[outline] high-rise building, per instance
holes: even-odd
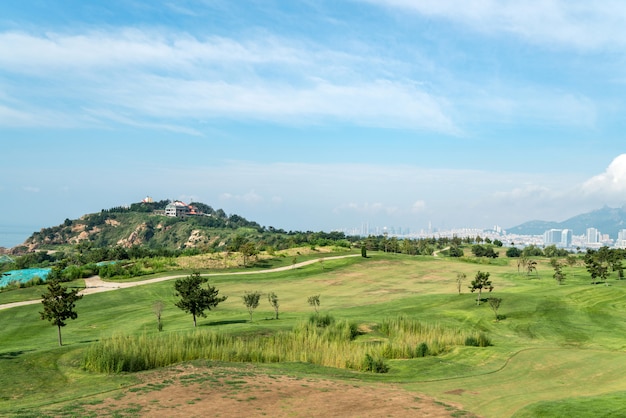
[[[600,235],[599,231],[595,228],[588,228],[587,231],[587,244],[598,244],[600,240]]]
[[[572,243],[572,241],[573,233],[571,229],[563,229],[561,233],[561,247],[566,248],[567,248],[571,247]]]
[[[573,234],[572,230],[568,229],[551,229],[544,232],[544,245],[555,245],[562,248],[566,248],[571,247],[572,243],[572,238]]]
[[[623,229],[618,232],[618,236],[617,239],[615,243],[615,247],[622,248],[626,248],[626,229]]]
[[[544,244],[547,245],[552,245],[561,244],[562,236],[562,231],[559,229],[551,229],[549,230],[544,232]]]

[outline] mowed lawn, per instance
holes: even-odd
[[[313,365],[289,364],[270,365],[272,372],[297,373],[329,377],[398,384],[417,394],[424,393],[446,402],[461,404],[466,411],[489,417],[524,416],[581,416],[619,416],[626,397],[626,281],[611,280],[606,284],[591,285],[589,276],[583,266],[563,268],[568,277],[563,285],[558,285],[552,277],[553,270],[545,259],[538,259],[538,275],[519,272],[515,261],[502,258],[490,262],[477,260],[471,262],[441,257],[419,257],[373,253],[367,260],[360,257],[326,261],[304,267],[275,273],[210,277],[210,283],[229,298],[198,321],[198,329],[234,334],[263,334],[292,329],[299,321],[307,320],[313,309],[307,303],[307,296],[320,294],[320,312],[357,323],[366,333],[358,337],[356,343],[379,337],[375,327],[384,319],[403,315],[426,323],[484,332],[494,345],[486,348],[458,346],[443,355],[405,360],[389,360],[389,373],[375,374],[343,370],[333,371]],[[154,301],[166,303],[162,314],[164,333],[193,331],[192,317],[175,307],[173,281],[85,296],[77,305],[78,318],[63,328],[64,347],[57,347],[56,329],[39,318],[40,304],[0,311],[0,414],[12,414],[26,410],[31,411],[132,385],[137,378],[132,374],[106,376],[81,370],[80,365],[85,350],[95,341],[115,335],[157,334]],[[469,292],[468,285],[479,270],[489,273],[494,286],[493,293],[483,293],[483,299],[493,296],[502,299],[499,322],[487,302],[476,306],[476,295]],[[256,290],[264,294],[251,322],[242,300],[243,292]],[[273,320],[274,312],[265,297],[269,291],[276,292],[280,301],[280,320]],[[467,274],[459,295],[456,283],[457,273]],[[40,287],[28,294],[42,294],[46,287]]]

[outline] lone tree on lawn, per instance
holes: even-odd
[[[261,293],[257,291],[252,292],[245,292],[242,298],[245,306],[247,307],[250,317],[250,322],[252,322],[252,315],[254,310],[258,307]]]
[[[275,319],[278,319],[279,315],[279,301],[278,297],[274,292],[270,292],[268,295],[268,300],[275,312]]]
[[[156,316],[157,320],[157,325],[158,331],[162,331],[163,327],[161,319],[162,315],[162,312],[165,306],[164,302],[160,300],[154,302],[153,306],[153,310]]]
[[[493,298],[493,297],[488,299],[490,306],[494,312],[497,323],[499,321],[498,310],[501,304],[502,300],[501,298]]]
[[[478,289],[477,305],[480,305],[482,292],[483,289],[488,289],[490,293],[493,289],[492,283],[489,279],[490,273],[478,271],[474,279],[469,287],[472,293]]]
[[[208,278],[202,278],[199,272],[195,272],[185,278],[177,279],[174,285],[176,292],[175,296],[180,297],[180,300],[175,305],[182,310],[193,315],[194,327],[197,327],[196,316],[206,317],[205,310],[209,310],[227,299],[227,296],[218,297],[219,291],[207,283],[207,288],[202,287],[203,283],[208,282]]]
[[[460,295],[461,293],[462,283],[465,279],[466,278],[466,274],[464,273],[459,273],[461,272],[457,273],[456,281],[458,293]]]
[[[320,304],[320,295],[318,294],[319,295],[315,295],[308,297],[307,301],[309,305],[313,306],[317,315]]]
[[[59,280],[51,280],[48,284],[48,292],[42,295],[42,303],[44,307],[44,311],[40,313],[41,319],[49,321],[58,328],[58,338],[59,346],[62,346],[61,327],[66,325],[65,321],[68,319],[76,319],[77,315],[75,308],[75,302],[83,297],[78,294],[78,289],[68,289],[60,285]]]
[[[562,265],[560,263],[556,262],[553,264],[554,270],[553,278],[557,281],[557,282],[560,286],[565,280],[566,276],[562,269]]]

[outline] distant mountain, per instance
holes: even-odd
[[[616,208],[605,207],[590,212],[572,217],[562,222],[553,222],[536,220],[527,222],[506,230],[508,233],[524,235],[539,235],[550,229],[571,229],[574,235],[581,235],[586,233],[586,229],[592,227],[597,229],[603,234],[608,234],[611,238],[616,239],[619,231],[626,228],[626,207]]]

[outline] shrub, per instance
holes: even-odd
[[[479,344],[479,347],[487,347],[492,345],[491,341],[484,333],[480,333],[478,340]]]
[[[479,347],[478,346],[478,338],[474,336],[470,336],[466,337],[464,345],[467,346]]]
[[[462,249],[457,246],[451,246],[449,252],[449,256],[452,257],[463,257],[464,255],[463,249]]]
[[[465,342],[465,346],[483,347],[487,347],[492,345],[492,344],[490,340],[484,333],[481,333],[477,336],[470,336],[466,338]]]
[[[416,357],[424,357],[428,355],[429,354],[428,345],[424,342],[423,342],[419,344],[416,350]]]
[[[321,315],[316,313],[309,316],[309,323],[313,324],[318,327],[323,327],[321,328],[327,327],[333,323],[334,322],[334,318],[329,314],[325,314]]]
[[[376,358],[367,353],[364,358],[361,365],[361,371],[367,371],[377,373],[388,373],[389,367],[385,363],[383,358],[377,357]]]

